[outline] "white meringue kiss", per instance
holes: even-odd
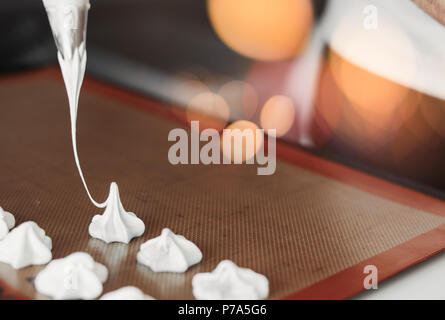
[[[110,187],[110,193],[106,202],[107,204],[105,212],[101,215],[94,216],[89,227],[89,234],[93,237],[105,241],[106,243],[115,242],[129,243],[132,238],[141,236],[145,230],[145,226],[141,219],[140,219],[133,213],[125,211],[121,202],[117,185],[114,181]]]
[[[103,295],[100,299],[101,300],[155,300],[154,298],[150,296],[145,294],[139,289],[133,286],[126,286],[114,291],[108,293]]]
[[[51,251],[52,247],[52,242],[50,238],[45,235],[45,231],[39,227],[36,223],[31,221],[23,223],[11,231],[6,236],[0,243],[0,262],[10,264],[14,269],[18,269],[33,265],[40,265],[48,263],[52,259],[52,255]]]
[[[14,216],[10,213],[5,211],[0,207],[0,240],[4,239],[5,237],[11,229],[15,226],[15,220]]]
[[[161,235],[142,244],[140,250],[137,254],[137,261],[140,263],[149,267],[155,272],[174,272],[181,273],[186,271],[189,267],[198,263],[202,260],[202,254],[199,248],[193,243],[180,235],[176,235],[169,229],[166,228],[162,230]]]
[[[103,265],[94,261],[94,260],[89,254],[82,252],[76,252],[64,258],[54,260],[45,267],[37,276],[35,280],[35,286],[38,292],[58,300],[65,299],[79,299],[88,300],[97,298],[101,295],[103,288],[103,284],[108,277],[108,269]]]
[[[212,273],[200,273],[195,275],[192,280],[193,292],[195,298],[203,300],[258,300],[267,298],[269,291],[269,283],[266,277],[249,269],[239,267],[231,261],[225,260],[220,263]]]

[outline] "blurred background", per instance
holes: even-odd
[[[402,86],[369,72],[346,60],[332,49],[317,33],[317,27],[323,20],[330,0],[95,0],[91,0],[88,28],[88,60],[87,71],[89,75],[188,110],[189,120],[194,120],[198,112],[218,117],[220,130],[238,120],[246,120],[254,127],[277,130],[277,136],[285,143],[437,197],[445,198],[445,172],[441,165],[445,155],[445,105],[441,100]],[[0,6],[0,73],[5,74],[56,64],[56,50],[45,11],[40,0],[2,0]],[[391,40],[403,39],[397,33]]]

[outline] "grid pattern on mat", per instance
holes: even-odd
[[[111,180],[118,182],[124,207],[138,215],[146,224],[146,234],[128,244],[107,244],[89,237],[87,229],[93,215],[102,213],[88,201],[75,167],[71,147],[68,109],[65,90],[62,83],[50,78],[40,77],[0,84],[1,115],[0,120],[0,206],[15,214],[18,223],[30,220],[36,221],[52,239],[54,258],[60,258],[75,251],[86,251],[109,268],[110,276],[104,287],[104,293],[126,285],[134,285],[158,299],[192,299],[191,280],[195,273],[211,271],[223,259],[231,259],[239,265],[266,275],[270,281],[270,299],[282,298],[429,231],[444,223],[445,218],[401,205],[283,162],[278,161],[276,174],[268,177],[257,176],[255,166],[173,166],[168,163],[167,153],[171,143],[167,141],[168,132],[179,124],[127,106],[108,97],[86,90],[81,93],[78,121],[78,141],[80,160],[93,195],[99,200],[105,200]],[[189,269],[185,274],[155,273],[137,263],[135,257],[141,243],[160,234],[164,226],[196,243],[202,250],[204,257],[202,263]],[[0,277],[10,285],[32,298],[45,298],[35,293],[32,280],[42,267],[38,266],[15,271],[6,265],[0,263]]]

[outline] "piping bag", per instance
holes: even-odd
[[[57,55],[66,88],[69,103],[72,135],[73,150],[77,167],[87,194],[93,204],[100,208],[104,208],[107,202],[99,203],[94,200],[91,195],[87,185],[78,159],[76,127],[79,96],[85,73],[87,59],[86,44],[86,37],[88,14],[90,7],[89,0],[42,0],[47,12],[49,21],[56,46],[58,51]]]
[[[110,194],[106,201],[102,203],[96,202],[91,195],[84,177],[80,164],[77,149],[76,126],[79,96],[85,73],[87,57],[86,46],[86,37],[88,14],[90,7],[90,0],[42,0],[47,12],[51,28],[58,51],[57,55],[65,84],[70,108],[71,127],[73,150],[78,171],[89,198],[94,205],[100,208],[106,208],[104,214],[95,216],[89,228],[89,232],[92,237],[101,239],[106,242],[121,242],[128,243],[132,238],[142,235],[145,229],[144,223],[134,213],[126,212],[121,203],[117,184],[113,182],[110,187]]]

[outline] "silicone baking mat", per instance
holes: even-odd
[[[276,173],[271,176],[258,176],[254,165],[208,166],[200,165],[172,166],[167,159],[168,150],[172,143],[166,139],[170,130],[181,126],[181,111],[91,80],[86,81],[81,95],[78,119],[78,142],[80,159],[93,196],[102,201],[107,197],[110,181],[118,182],[124,207],[138,215],[146,224],[146,234],[128,244],[109,244],[90,238],[87,230],[93,215],[103,213],[89,202],[75,167],[71,147],[68,106],[64,86],[57,71],[53,69],[0,81],[0,171],[0,205],[6,210],[14,213],[18,223],[30,220],[36,221],[53,239],[53,258],[61,258],[75,251],[85,251],[109,268],[110,276],[104,287],[104,293],[130,284],[159,299],[192,299],[191,279],[196,273],[212,271],[222,259],[231,259],[240,266],[250,268],[267,276],[270,281],[270,298],[347,298],[363,289],[363,265],[374,264],[379,268],[379,277],[383,279],[443,249],[445,243],[444,218],[440,213],[444,206],[442,202],[282,145],[278,146],[279,159]],[[156,273],[136,262],[136,254],[141,243],[160,234],[165,226],[197,243],[203,253],[203,261],[183,274]],[[4,297],[45,298],[34,291],[33,279],[43,267],[37,266],[15,271],[7,265],[0,264]]]

